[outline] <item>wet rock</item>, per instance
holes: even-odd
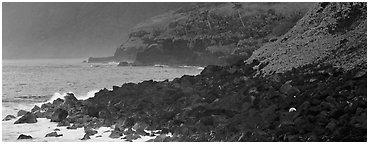
[[[169,139],[171,138],[165,135],[166,134],[162,134],[158,136],[152,141],[157,142],[164,142],[168,140]]]
[[[64,135],[62,134],[57,134],[57,132],[50,132],[52,133],[48,133],[45,137],[59,137]]]
[[[213,65],[209,65],[206,67],[205,68],[201,73],[201,75],[209,75],[215,73],[217,71],[221,70],[221,67],[219,66]]]
[[[127,62],[119,62],[118,66],[129,66],[131,65]]]
[[[36,117],[33,113],[29,112],[26,113],[26,114],[21,117],[21,118],[14,122],[14,124],[29,123],[36,123],[37,121]]]
[[[117,91],[120,87],[118,86],[113,86],[113,91]]]
[[[35,105],[31,110],[31,112],[35,112],[41,109],[39,106]]]
[[[49,109],[52,105],[49,101],[48,103],[45,103],[41,105],[41,110],[45,110]]]
[[[146,123],[138,122],[136,123],[135,124],[132,128],[136,130],[136,131],[139,130],[145,130],[148,126]]]
[[[17,117],[25,115],[28,111],[23,110],[19,110],[17,114]]]
[[[120,125],[124,128],[128,128],[134,126],[135,123],[134,118],[129,117],[131,118],[127,118],[123,121],[123,125]]]
[[[63,121],[59,122],[57,126],[59,127],[64,126],[70,126],[70,123],[66,120],[61,120]]]
[[[52,114],[51,118],[51,122],[59,122],[65,120],[68,115],[68,111],[67,111],[63,109],[59,108]]]
[[[143,129],[138,129],[140,130],[136,130],[135,133],[135,134],[143,136],[147,136],[151,134],[145,132]]]
[[[40,112],[40,110],[39,110],[35,112],[34,111],[34,115],[38,118],[46,118],[46,113],[44,112]]]
[[[141,136],[136,134],[131,134],[127,135],[121,139],[125,139],[129,141],[135,140],[139,138],[141,138]]]
[[[167,134],[171,131],[167,128],[162,128],[162,131],[161,129],[160,134]]]
[[[117,130],[113,130],[109,136],[111,138],[115,138],[115,139],[120,137],[123,136],[122,132],[121,132]]]
[[[128,135],[134,133],[134,131],[130,128],[129,128],[123,132],[124,135]]]
[[[84,129],[85,133],[91,136],[96,134],[99,133],[95,130],[89,127],[85,127]]]
[[[16,117],[12,115],[8,115],[1,121],[6,121],[16,118]]]
[[[83,126],[83,124],[77,124],[75,122],[72,126],[68,126],[67,129],[73,129],[82,128]]]
[[[91,139],[89,134],[86,133],[81,140],[86,140]]]
[[[17,140],[22,139],[32,139],[32,136],[22,134],[18,136],[20,137],[17,138]]]
[[[98,117],[99,115],[100,108],[96,106],[89,106],[87,109],[88,116],[93,117]]]
[[[74,105],[78,100],[74,95],[73,93],[67,93],[66,97],[65,95],[64,98],[65,100],[64,104],[69,105]]]
[[[54,106],[58,106],[64,103],[64,100],[63,99],[57,98],[57,99],[53,101],[52,105]]]

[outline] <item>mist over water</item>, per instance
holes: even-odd
[[[129,3],[125,2],[119,3],[83,3],[79,2],[67,3],[18,3],[2,2],[3,34],[3,44],[2,46],[3,58],[10,59],[47,58],[86,58],[91,56],[95,57],[102,56],[110,56],[114,54],[115,49],[128,39],[129,30],[138,23],[146,19],[151,17],[179,7],[189,3]]]

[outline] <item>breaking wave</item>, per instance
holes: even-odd
[[[94,97],[95,93],[99,91],[100,90],[92,90],[88,92],[84,95],[79,95],[75,94],[75,97],[79,100],[85,100],[89,98]],[[46,103],[48,102],[52,103],[55,100],[59,98],[64,100],[64,96],[68,95],[66,94],[68,93],[72,93],[74,92],[67,92],[63,93],[55,92],[53,95]]]

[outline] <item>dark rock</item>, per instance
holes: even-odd
[[[23,110],[19,110],[17,114],[17,117],[25,115],[28,111]]]
[[[8,115],[1,121],[6,121],[16,118],[16,117],[12,115]]]
[[[206,67],[205,68],[201,73],[201,75],[206,75],[213,74],[218,71],[222,69],[221,68],[220,66],[213,65],[209,65]]]
[[[294,96],[298,94],[299,92],[300,94],[300,90],[293,86],[291,84],[292,81],[290,81],[292,80],[288,81],[280,87],[280,92],[285,94],[289,96]]]
[[[136,134],[131,134],[127,135],[121,139],[125,139],[129,141],[135,140],[139,138],[141,138],[141,136]]]
[[[122,133],[125,135],[133,134],[135,132],[130,128],[129,128]]]
[[[86,140],[91,139],[89,134],[86,133],[81,140]]]
[[[145,142],[156,142],[154,140],[156,139],[150,139]]]
[[[129,66],[131,65],[127,62],[121,62],[117,65],[120,66]]]
[[[34,115],[38,118],[45,118],[46,117],[46,113],[44,112],[40,112],[40,110],[39,110],[35,112],[34,111]]]
[[[16,121],[15,122],[14,124],[29,123],[36,123],[37,121],[36,117],[33,113],[29,112],[26,113],[26,114],[21,117],[21,118]]]
[[[78,100],[74,95],[73,93],[68,93],[66,94],[68,95],[64,96],[65,102],[63,102],[67,105],[74,105]]]
[[[45,137],[59,137],[64,135],[62,134],[57,134],[57,132],[50,132],[52,133],[48,133]]]
[[[84,128],[85,133],[91,136],[96,134],[99,133],[95,130],[91,128],[87,127]]]
[[[22,134],[18,136],[20,137],[17,138],[17,140],[22,139],[32,139],[32,136]]]
[[[120,87],[118,86],[113,86],[113,91],[117,91]]]
[[[100,109],[96,106],[89,106],[87,109],[88,116],[93,117],[98,117],[99,115],[99,113]]]
[[[53,130],[55,131],[59,131],[61,130],[57,128],[55,129]]]
[[[59,122],[65,120],[68,115],[68,111],[67,111],[63,109],[59,108],[52,114],[51,118],[51,122]]]
[[[136,131],[139,130],[144,130],[149,126],[145,123],[139,122],[137,122],[132,128],[136,130]]]
[[[130,118],[132,117],[125,119],[124,123],[123,121],[123,126],[126,127],[130,127],[134,126],[135,123],[134,118]]]
[[[167,134],[171,131],[167,128],[163,128],[160,132],[160,134]]]
[[[52,105],[54,106],[58,106],[64,103],[64,100],[63,99],[57,98],[57,99],[53,101]]]
[[[151,134],[145,132],[143,129],[138,129],[140,130],[136,130],[135,133],[135,134],[143,136],[147,136]]]
[[[41,110],[45,110],[49,109],[52,105],[49,101],[48,103],[45,103],[41,105]]]
[[[35,112],[41,109],[39,106],[35,105],[31,110],[31,112]]]
[[[122,136],[123,135],[122,132],[115,130],[113,130],[109,136],[111,138],[118,138]]]
[[[366,75],[366,71],[360,70],[362,71],[359,71],[355,74],[353,78],[356,79],[358,79]]]
[[[154,142],[164,142],[167,138],[171,138],[165,135],[166,134],[162,134],[158,136],[154,139]]]
[[[67,129],[73,129],[82,128],[83,126],[84,125],[76,124],[71,125],[73,126],[68,126]]]
[[[65,126],[70,126],[70,124],[67,120],[63,120],[57,123],[59,124],[57,125],[58,127]]]

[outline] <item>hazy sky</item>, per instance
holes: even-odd
[[[11,3],[2,3],[2,51],[3,59],[7,59],[20,58],[24,59],[31,58],[86,58],[90,56],[109,56],[113,55],[116,48],[128,38],[129,29],[139,22],[151,17],[179,7],[184,5],[184,3]]]

